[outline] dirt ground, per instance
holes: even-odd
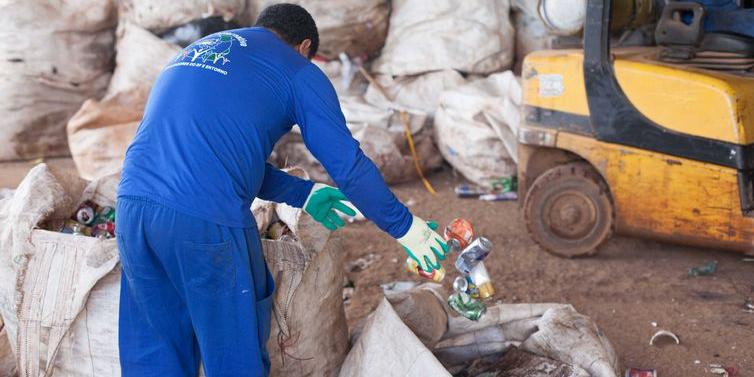
[[[623,367],[656,368],[660,377],[714,376],[709,370],[710,363],[738,368],[738,377],[754,376],[754,314],[744,311],[745,300],[754,297],[754,262],[744,262],[743,255],[721,251],[677,246],[629,238],[617,237],[608,242],[595,257],[568,261],[546,253],[530,239],[522,222],[517,202],[485,202],[454,197],[453,188],[464,181],[447,170],[430,176],[430,180],[438,192],[437,198],[428,194],[419,181],[395,186],[396,195],[418,216],[436,220],[443,226],[457,216],[472,220],[478,234],[490,238],[496,247],[486,263],[497,289],[497,298],[504,302],[553,302],[570,303],[580,312],[591,317],[606,334],[618,352]],[[372,223],[354,223],[339,231],[346,249],[346,264],[371,253],[380,258],[365,270],[347,273],[356,290],[346,309],[349,325],[355,325],[377,306],[382,294],[380,284],[398,280],[419,280],[403,270],[404,254],[390,237],[382,233]],[[649,339],[657,329],[666,329],[678,334],[682,344],[649,345]],[[688,269],[711,260],[719,261],[716,275],[707,277],[687,277]],[[457,273],[450,262],[444,262],[449,274],[443,283],[449,288]]]

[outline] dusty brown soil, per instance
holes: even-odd
[[[473,221],[478,234],[490,238],[496,247],[486,263],[495,282],[499,298],[504,302],[560,302],[572,304],[578,311],[591,317],[609,338],[620,356],[623,367],[656,368],[660,377],[714,376],[709,372],[709,363],[737,367],[739,377],[754,376],[754,314],[743,311],[745,299],[754,297],[754,262],[743,262],[743,255],[722,251],[685,247],[629,238],[617,237],[608,242],[596,256],[587,259],[565,260],[548,254],[531,241],[521,220],[517,202],[483,202],[471,199],[457,199],[452,188],[463,181],[446,170],[429,178],[439,193],[437,197],[430,196],[418,181],[393,187],[397,196],[418,216],[436,220],[443,226],[456,217],[464,217]],[[346,247],[346,264],[373,252],[380,258],[364,271],[347,273],[355,285],[355,294],[346,308],[349,323],[352,327],[375,308],[382,295],[380,284],[392,281],[416,279],[403,270],[405,255],[390,237],[382,233],[372,223],[354,223],[339,231]],[[681,345],[648,346],[650,336],[659,329],[671,330],[680,337]],[[688,269],[710,260],[719,261],[716,275],[708,277],[687,277]],[[449,287],[456,274],[450,262],[445,262],[449,273],[444,283]]]

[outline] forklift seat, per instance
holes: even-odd
[[[754,58],[754,38],[735,34],[725,33],[705,33],[702,38],[699,49],[702,51],[716,52],[734,54],[743,57]]]
[[[723,70],[741,70],[746,71],[754,68],[754,38],[737,34],[717,32],[704,33],[703,23],[706,11],[701,4],[692,2],[671,2],[666,5],[658,22],[655,32],[655,40],[660,47],[659,56],[660,61],[693,66],[701,68]],[[691,18],[684,19],[684,15],[692,15]]]

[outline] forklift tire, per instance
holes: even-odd
[[[582,161],[557,166],[546,171],[537,178],[527,192],[524,203],[524,218],[531,237],[547,251],[558,256],[568,258],[581,257],[593,255],[598,251],[598,247],[612,235],[614,226],[614,205],[607,185],[602,178],[588,163]]]

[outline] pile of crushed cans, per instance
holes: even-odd
[[[484,237],[475,238],[473,226],[469,220],[459,218],[454,220],[445,228],[444,237],[450,249],[450,253],[457,255],[454,265],[461,275],[454,280],[453,287],[454,293],[449,296],[448,305],[459,314],[471,320],[478,320],[486,311],[486,307],[483,302],[494,296],[495,290],[487,270],[483,262],[492,251],[492,242]],[[424,278],[437,282],[443,281],[445,275],[444,267],[429,273],[418,268],[414,260],[409,258],[406,262],[407,270]]]
[[[99,206],[91,201],[86,201],[80,205],[71,218],[51,224],[50,229],[56,231],[63,233],[84,236],[95,237],[101,239],[109,239],[115,237],[115,208],[107,206]]]

